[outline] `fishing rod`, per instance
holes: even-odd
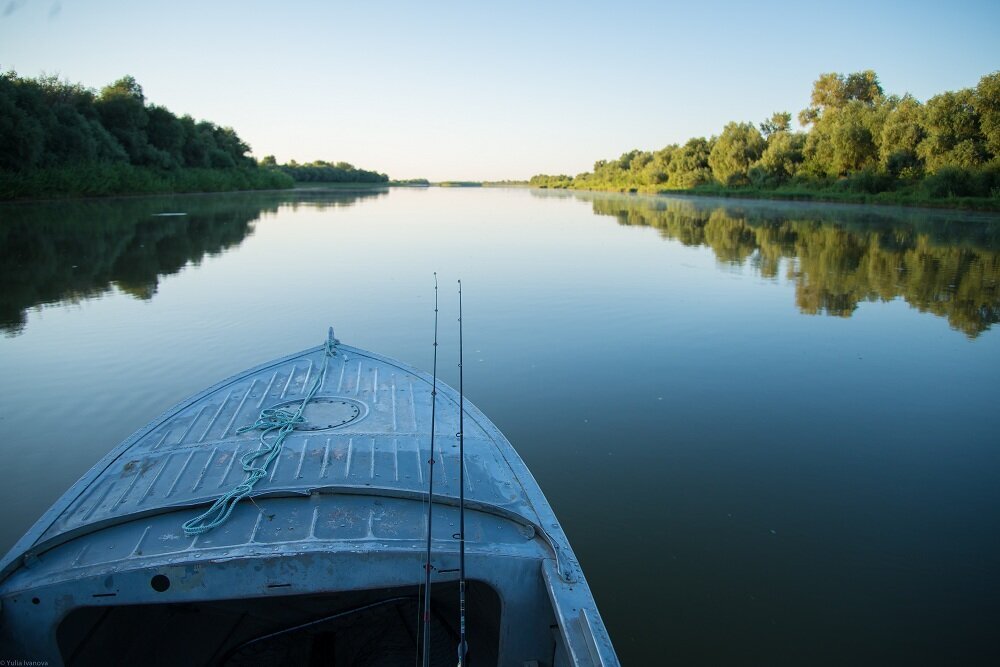
[[[465,567],[465,530],[464,473],[465,469],[464,458],[464,402],[463,369],[462,307],[462,297],[461,280],[458,280],[459,312],[459,415],[459,482],[460,504],[460,529],[459,534],[460,540],[459,581],[460,641],[458,648],[458,667],[462,667],[465,663],[465,658],[467,653],[466,632],[466,603],[465,594],[466,590]]]
[[[425,571],[425,593],[423,609],[423,667],[430,667],[430,617],[431,583],[432,524],[433,506],[433,485],[436,405],[436,378],[438,335],[438,284],[436,271],[434,277],[435,302],[434,315],[433,371],[432,390],[432,406],[430,436],[430,453],[428,463],[428,498],[427,521],[427,537]]]

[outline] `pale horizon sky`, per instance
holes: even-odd
[[[697,136],[717,135],[730,120],[759,122],[775,111],[797,112],[807,105],[813,80],[821,73],[875,69],[887,93],[910,93],[922,101],[940,92],[974,86],[982,76],[1000,68],[1000,3],[984,1],[843,2],[825,5],[785,2],[551,2],[466,3],[454,2],[239,2],[64,0],[0,0],[0,69],[34,77],[46,72],[97,89],[129,73],[142,85],[149,102],[235,129],[259,157],[273,153],[279,161],[342,160],[398,178],[489,180],[525,179],[536,173],[577,173],[634,148],[653,150]]]

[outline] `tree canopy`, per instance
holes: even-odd
[[[922,103],[910,95],[887,95],[874,71],[866,70],[848,74],[822,73],[813,84],[809,106],[797,115],[804,130],[793,130],[789,111],[779,111],[760,123],[729,122],[718,136],[692,138],[682,146],[673,144],[656,151],[631,150],[616,160],[597,160],[592,171],[572,177],[539,174],[529,184],[542,187],[635,191],[659,191],[707,186],[775,188],[791,184],[872,194],[906,188],[928,197],[954,196],[1000,198],[1000,71],[983,76],[975,88],[941,93]]]
[[[362,183],[383,183],[388,182],[389,178],[386,174],[360,169],[349,163],[341,161],[335,163],[319,160],[304,164],[299,164],[293,160],[283,165],[278,165],[274,156],[265,156],[260,165],[277,170],[291,177],[297,182]]]
[[[12,72],[0,73],[0,169],[14,171],[92,164],[127,164],[164,169],[197,168],[231,169],[257,167],[249,153],[250,148],[231,127],[221,127],[209,121],[196,121],[189,116],[178,117],[165,108],[147,103],[141,86],[132,76],[125,76],[102,89],[97,93],[80,85],[62,81],[55,77],[23,78]]]

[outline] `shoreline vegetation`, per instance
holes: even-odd
[[[128,75],[97,91],[47,75],[34,79],[0,71],[0,201],[104,197],[108,196],[293,189],[297,184],[314,183],[362,185],[391,183],[385,174],[357,168],[347,162],[277,163],[272,155],[258,161],[250,155],[250,148],[231,127],[221,127],[209,121],[196,121],[189,115],[178,117],[165,108],[147,102],[140,84]],[[421,179],[400,184],[417,185]]]
[[[911,96],[886,95],[873,70],[848,74],[823,74],[814,82],[810,106],[797,115],[805,131],[792,131],[790,112],[778,112],[761,124],[730,122],[717,137],[698,137],[654,151],[631,150],[615,160],[598,160],[591,171],[574,176],[537,174],[528,181],[429,181],[425,179],[391,180],[387,174],[359,168],[347,162],[278,163],[270,154],[258,161],[232,128],[171,113],[167,108],[147,103],[140,84],[127,75],[98,92],[54,77],[22,78],[12,71],[0,73],[0,201],[302,188],[457,187],[529,186],[538,188],[712,197],[895,205],[1000,211],[1000,71],[982,77],[976,87],[937,95],[922,104]]]
[[[939,94],[922,103],[909,95],[886,95],[873,70],[849,74],[823,73],[813,84],[810,106],[799,113],[798,119],[805,131],[792,131],[790,112],[778,112],[758,125],[747,122],[729,122],[718,136],[692,138],[683,145],[673,144],[656,151],[631,150],[615,160],[597,160],[592,170],[575,176],[539,174],[528,180],[531,187],[580,190],[903,205],[1000,211],[1000,71],[983,76],[976,87]]]
[[[919,188],[904,188],[873,193],[853,191],[835,187],[812,187],[800,184],[790,184],[789,186],[770,189],[749,187],[728,187],[716,185],[709,185],[677,190],[663,189],[652,191],[630,190],[626,192],[692,197],[783,201],[915,207],[976,211],[1000,211],[1000,198],[995,197],[929,196]],[[590,190],[597,192],[606,192],[609,190]]]
[[[287,177],[297,184],[321,183],[326,184],[338,183],[387,185],[390,179],[386,174],[357,168],[350,163],[342,162],[333,163],[321,160],[317,160],[310,163],[300,164],[293,160],[279,165],[272,154],[260,159],[259,166],[268,171],[277,173]]]
[[[262,168],[249,154],[250,148],[232,128],[173,114],[168,109],[147,102],[139,82],[127,75],[98,92],[54,77],[24,78],[10,71],[0,73],[0,200],[29,199],[291,188],[294,182],[286,174]]]

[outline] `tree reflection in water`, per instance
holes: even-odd
[[[1000,319],[1000,222],[989,217],[958,212],[877,210],[867,207],[765,203],[738,203],[595,193],[570,195],[590,200],[595,214],[614,216],[620,224],[655,227],[664,238],[676,240],[685,245],[710,247],[721,262],[752,266],[764,277],[777,278],[782,270],[795,284],[797,306],[804,313],[849,317],[862,301],[889,301],[900,297],[916,309],[947,318],[950,325],[973,339]]]
[[[115,288],[141,299],[149,299],[155,295],[160,277],[172,274],[189,264],[198,265],[205,256],[215,256],[239,245],[254,231],[254,224],[264,212],[275,212],[283,205],[321,208],[352,206],[358,199],[384,196],[388,190],[367,190],[354,192],[308,191],[76,201],[3,205],[0,214],[0,328],[7,335],[19,335],[26,323],[27,309],[45,304],[70,303],[97,297]]]

